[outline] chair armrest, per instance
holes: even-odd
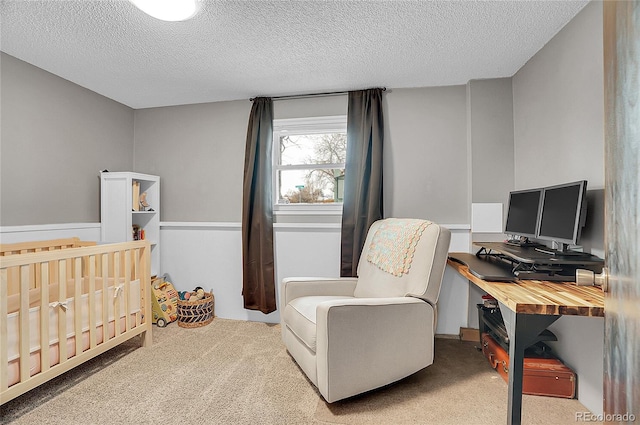
[[[427,301],[416,297],[406,296],[402,296],[400,297],[375,297],[363,298],[341,299],[323,303],[318,306],[319,309],[328,310],[335,307],[358,306],[369,306],[374,307],[379,306],[394,305],[417,304],[429,304]]]
[[[411,297],[395,297],[393,298],[365,298],[343,299],[324,302],[318,305],[316,313],[317,347],[316,346],[318,387],[325,398],[330,402],[393,382],[433,363],[434,315],[433,307],[423,300]]]
[[[282,302],[280,307],[283,308],[293,299],[305,296],[331,295],[346,296],[353,296],[355,288],[357,282],[357,278],[333,278],[301,277],[283,278],[280,289]]]

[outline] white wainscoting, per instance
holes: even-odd
[[[239,223],[161,223],[160,235],[161,247],[161,272],[169,274],[172,282],[178,291],[192,290],[197,286],[201,286],[207,291],[212,290],[215,298],[215,315],[222,318],[272,322],[276,321],[272,314],[268,315],[243,309],[242,300],[241,228]]]
[[[223,318],[278,323],[280,318],[278,311],[266,315],[258,311],[247,310],[243,308],[242,287],[242,274],[241,227],[239,223],[166,223],[161,223],[161,265],[162,273],[168,273],[177,290],[191,290],[196,286],[201,286],[207,290],[212,289],[215,297],[215,315]],[[302,276],[339,277],[340,224],[295,224],[274,224],[276,284],[285,277]],[[279,284],[276,289],[279,300]]]
[[[213,291],[215,298],[215,314],[220,318],[278,323],[279,311],[266,315],[260,312],[244,309],[242,296],[241,223],[162,222],[160,233],[161,252],[160,265],[162,274],[168,273],[177,290],[192,290],[196,285]],[[340,260],[340,223],[278,223],[274,225],[275,257],[277,292],[282,278],[298,276],[338,277]],[[468,295],[469,283],[447,267],[438,305],[437,334],[458,334],[459,328],[467,326]],[[75,223],[25,226],[0,226],[1,243],[8,243],[63,238],[76,236],[84,240],[100,241],[100,223]],[[451,252],[468,252],[470,245],[470,225],[443,225],[452,231]]]
[[[438,302],[438,314],[436,330],[436,334],[441,335],[458,335],[461,327],[468,327],[469,282],[454,270],[447,266],[445,270]],[[471,230],[470,225],[444,225],[451,230],[452,235],[449,252],[470,252],[471,240]]]
[[[197,286],[213,290],[215,297],[215,314],[222,318],[279,323],[279,311],[268,314],[244,309],[242,295],[241,236],[240,223],[176,223],[162,222],[161,227],[161,272],[169,274],[177,290],[190,290]],[[277,290],[282,279],[286,277],[301,276],[338,277],[340,260],[340,224],[326,223],[276,223],[274,227],[275,259]],[[448,271],[441,291],[437,333],[458,334],[460,326],[467,326],[468,283],[457,278],[455,273]],[[469,251],[469,225],[444,225],[452,230],[451,251]]]

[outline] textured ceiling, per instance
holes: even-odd
[[[586,1],[217,1],[204,1],[199,14],[192,20],[174,23],[158,21],[144,14],[127,1],[102,0],[98,1],[20,1],[2,0],[0,7],[1,23],[0,49],[4,52],[133,108],[140,108],[241,99],[265,95],[269,96],[358,89],[379,86],[394,88],[466,84],[470,79],[510,77],[586,5]]]

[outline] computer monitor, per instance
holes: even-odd
[[[555,241],[557,243],[562,243],[562,251],[567,251],[567,245],[576,245],[579,240],[581,230],[585,223],[586,215],[586,196],[587,180],[580,181],[543,188],[540,215],[540,221],[536,238],[543,240]]]
[[[527,238],[532,238],[536,237],[537,231],[540,203],[542,196],[542,188],[533,189],[514,191],[510,192],[509,197],[509,201],[504,233],[508,235],[514,235]]]

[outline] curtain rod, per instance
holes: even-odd
[[[340,95],[347,94],[350,92],[348,91],[337,91],[333,92],[314,93],[308,94],[291,95],[275,96],[271,97],[272,100],[279,100],[296,99],[301,98],[320,97],[324,97]],[[386,87],[382,87],[381,90],[386,92]],[[256,98],[256,97],[248,99],[253,102]]]

